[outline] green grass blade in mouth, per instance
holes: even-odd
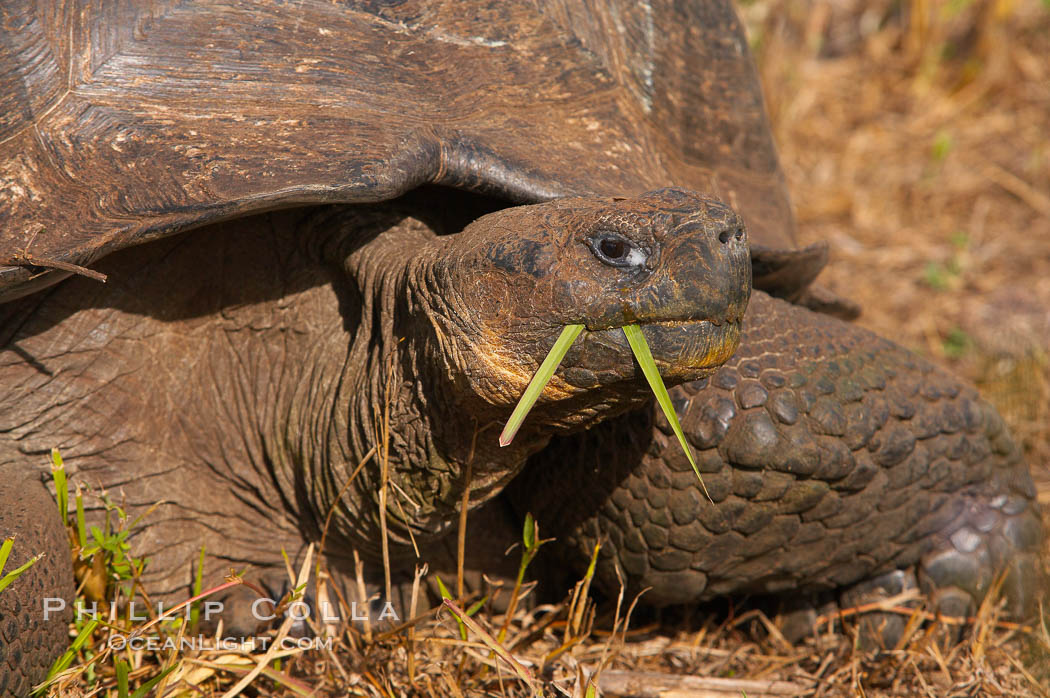
[[[706,496],[710,499],[698,468],[692,454],[666,388],[663,382],[642,331],[638,325],[624,325],[623,330],[637,360],[666,417],[678,439],[680,444],[695,472]]]
[[[499,442],[501,447],[509,445],[540,394],[552,377],[569,348],[585,327],[581,324],[566,326],[535,374],[519,401],[500,436]]]

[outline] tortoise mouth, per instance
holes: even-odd
[[[586,331],[593,333],[614,330],[619,330],[626,325],[635,324],[643,327],[679,327],[701,325],[720,327],[727,325],[740,325],[741,316],[735,315],[728,315],[720,320],[704,316],[672,318],[633,318],[625,317],[619,324],[599,323],[589,323],[585,321],[580,321],[585,327]]]
[[[706,320],[642,320],[634,324],[639,325],[661,374],[667,382],[677,383],[700,379],[729,360],[739,345],[741,334],[741,319]],[[641,375],[621,326],[585,331],[581,336],[581,354],[576,365],[587,368],[607,378],[599,382],[607,383],[611,373],[619,374],[620,379],[633,379]]]

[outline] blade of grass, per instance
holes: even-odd
[[[500,436],[499,441],[501,448],[509,445],[540,394],[552,377],[571,345],[584,329],[584,325],[567,325],[533,377],[519,401]]]
[[[447,588],[444,584],[439,575],[434,574],[439,588],[440,594],[444,600],[451,600],[452,596]],[[461,639],[466,642],[467,639],[467,628],[457,615],[456,619]]]
[[[52,448],[51,452],[52,466],[51,468],[56,490],[56,496],[59,512],[64,526],[68,524],[68,484],[64,467],[64,463],[59,451],[57,448]]]
[[[98,620],[93,618],[86,623],[65,653],[59,657],[52,666],[44,683],[39,687],[33,690],[33,694],[36,695],[44,691],[54,678],[68,668],[79,651],[91,637],[95,629],[99,624]]]
[[[198,564],[194,580],[192,594],[196,597],[200,595],[202,591],[203,581],[203,568],[206,549],[203,543],[200,552]],[[192,632],[196,632],[199,624],[199,618],[201,607],[200,602],[198,601],[192,604],[190,608],[190,622],[189,626]]]
[[[6,564],[8,557],[13,545],[14,539],[13,537],[6,537],[0,545],[0,572],[2,572]]]
[[[151,690],[162,680],[178,668],[179,664],[173,664],[166,669],[160,674],[152,678],[137,689],[131,696],[131,698],[146,698]]]
[[[2,591],[13,582],[27,570],[43,557],[43,552],[35,556],[20,566],[0,578],[0,591]]]
[[[635,356],[659,404],[679,441],[682,448],[697,476],[705,495],[710,498],[692,454],[691,449],[687,442],[668,393],[657,368],[650,350],[639,325],[624,325],[623,330]]]
[[[75,497],[76,517],[76,526],[77,538],[81,552],[87,547],[87,533],[86,524],[83,501],[83,497],[78,483]]]
[[[535,696],[543,696],[530,671],[523,665],[519,661],[476,621],[463,611],[450,598],[445,598],[443,602],[444,606],[449,609],[458,622],[465,624],[486,646],[507,663],[522,681],[529,686]]]
[[[118,698],[128,698],[130,697],[128,676],[129,672],[129,666],[124,660],[117,658],[114,663],[117,680]]]

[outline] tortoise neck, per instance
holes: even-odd
[[[472,507],[496,495],[524,463],[528,453],[524,448],[498,449],[498,430],[483,421],[485,412],[480,399],[471,396],[462,375],[462,345],[457,339],[453,308],[458,311],[456,293],[433,274],[434,265],[453,240],[436,236],[429,228],[412,219],[404,219],[346,255],[343,265],[349,282],[344,293],[358,297],[345,306],[360,309],[356,322],[348,322],[350,342],[332,415],[323,470],[312,479],[323,483],[315,506],[322,517],[338,496],[344,516],[329,526],[329,541],[349,540],[361,550],[375,553],[382,534],[379,515],[385,497],[387,539],[398,544],[434,537],[455,529],[465,484],[469,482]],[[349,487],[343,487],[363,460],[364,464]]]

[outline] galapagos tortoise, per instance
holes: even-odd
[[[136,548],[152,559],[144,582],[157,599],[184,594],[203,543],[210,574],[250,562],[264,587],[284,579],[280,548],[301,554],[335,508],[323,551],[337,583],[344,583],[355,550],[374,564],[384,526],[394,567],[442,557],[465,487],[484,538],[469,547],[479,566],[499,566],[500,532],[520,511],[531,510],[570,558],[603,538],[598,582],[615,589],[617,573],[652,604],[692,603],[724,593],[835,592],[849,600],[918,584],[946,613],[963,614],[984,595],[996,571],[1009,568],[1008,595],[1018,613],[1030,603],[1042,528],[1028,471],[998,416],[970,387],[890,342],[835,318],[854,309],[811,283],[827,259],[825,247],[796,248],[791,210],[742,28],[728,1],[430,1],[102,3],[45,1],[4,5],[0,51],[0,533],[18,535],[14,562],[42,549],[49,555],[0,596],[0,693],[19,693],[38,678],[66,632],[61,620],[40,621],[40,597],[71,595],[71,574],[53,501],[45,488],[48,450],[60,447],[77,479],[120,493],[134,514],[160,503],[134,537]],[[640,322],[672,393],[713,501],[706,500],[615,327]],[[563,324],[587,326],[511,448],[497,448],[496,433]],[[379,520],[381,469],[373,458],[346,491],[343,484],[380,438],[379,417],[390,406],[389,498]]]

